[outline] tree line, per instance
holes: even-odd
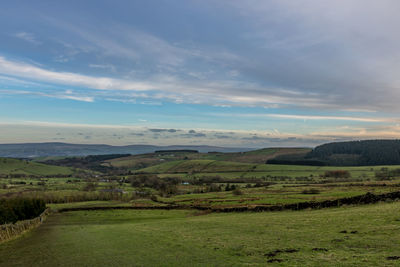
[[[41,199],[20,198],[16,198],[8,199],[4,198],[0,200],[0,224],[15,223],[16,221],[32,219],[40,215],[46,209],[46,205],[45,201]]]
[[[303,165],[326,166],[363,166],[386,165],[400,165],[400,140],[365,140],[361,141],[336,142],[325,144],[316,147],[310,152],[305,155],[300,156],[292,155],[284,155],[267,161],[268,164],[290,164]]]

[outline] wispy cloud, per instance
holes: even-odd
[[[0,57],[0,73],[4,75],[10,75],[22,78],[29,78],[37,81],[57,83],[63,85],[83,86],[89,88],[101,90],[144,91],[148,91],[153,93],[148,94],[148,98],[174,100],[175,102],[194,103],[206,103],[210,104],[210,99],[215,104],[227,104],[227,103],[246,106],[251,105],[271,106],[275,104],[296,105],[319,106],[334,105],[331,103],[324,103],[313,94],[305,94],[301,96],[297,95],[296,99],[292,98],[293,92],[284,90],[281,92],[275,88],[266,88],[256,84],[236,81],[223,81],[203,82],[197,83],[188,81],[184,81],[172,76],[158,76],[146,81],[117,79],[108,77],[97,77],[68,72],[58,72],[45,69],[25,63],[8,60],[4,57]],[[246,87],[246,91],[242,90]]]
[[[41,44],[41,42],[37,40],[34,34],[33,33],[23,32],[19,32],[14,35],[14,36],[18,38],[31,43],[37,45]]]
[[[22,77],[40,81],[51,82],[67,85],[85,86],[92,89],[109,90],[115,89],[120,90],[135,90],[140,91],[153,89],[150,84],[138,82],[121,80],[105,77],[96,77],[68,72],[60,72],[52,71],[41,68],[25,63],[12,61],[8,60],[3,57],[0,57],[0,73],[8,75]]]
[[[110,70],[114,72],[116,71],[116,67],[114,65],[110,64],[89,64],[89,67],[92,68],[102,69],[106,69]]]
[[[385,118],[372,118],[358,117],[338,116],[326,116],[306,115],[296,115],[290,114],[292,115],[286,114],[266,114],[263,116],[269,117],[285,119],[290,119],[311,120],[332,120],[349,121],[370,122],[391,122],[395,121],[393,119]]]
[[[308,115],[286,114],[279,114],[269,113],[265,114],[255,113],[241,113],[237,114],[225,113],[212,113],[213,116],[230,117],[254,118],[277,118],[281,119],[302,120],[328,120],[347,121],[368,122],[372,123],[385,122],[389,122],[393,123],[399,120],[395,118],[373,117],[363,117],[343,116],[339,116],[317,115]]]
[[[73,93],[71,92],[73,91],[57,92],[51,93],[39,92],[20,90],[8,90],[0,89],[0,94],[13,95],[25,95],[38,96],[51,98],[64,99],[79,101],[88,102],[94,102],[94,97],[89,96],[85,96]]]

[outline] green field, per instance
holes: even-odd
[[[121,167],[136,170],[141,168],[154,166],[164,162],[186,160],[205,160],[226,161],[244,163],[250,163],[263,164],[269,159],[271,159],[277,156],[291,154],[305,154],[311,150],[307,148],[265,148],[246,152],[228,153],[215,152],[213,153],[190,153],[186,152],[172,153],[155,153],[136,155],[108,160],[107,160],[102,164],[105,166]]]
[[[400,168],[398,165],[382,166],[341,167],[326,166],[322,167],[318,166],[279,165],[271,164],[264,164],[244,163],[213,160],[180,160],[178,161],[170,161],[146,168],[141,169],[136,172],[141,173],[150,173],[159,175],[161,177],[176,177],[192,179],[194,177],[219,177],[223,179],[248,178],[261,178],[267,181],[278,181],[281,179],[294,179],[297,177],[313,177],[312,180],[321,181],[319,177],[324,175],[326,171],[341,170],[345,170],[350,172],[351,178],[347,181],[356,180],[374,180],[375,172],[384,169],[392,170]]]
[[[266,266],[269,260],[280,266],[361,266],[398,266],[400,260],[393,260],[400,255],[400,202],[393,203],[297,212],[233,213],[225,214],[221,213],[203,214],[192,211],[168,211],[154,210],[130,211],[122,210],[100,211],[82,211],[52,214],[42,226],[17,239],[0,245],[0,265],[5,266],[186,266]]]
[[[72,169],[67,167],[48,165],[40,163],[22,160],[17,159],[5,158],[0,158],[0,175],[18,174],[33,175],[37,176],[44,175],[42,176],[55,175],[71,175],[74,173]]]

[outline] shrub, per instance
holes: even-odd
[[[222,190],[221,186],[216,185],[218,184],[211,183],[208,187],[207,185],[206,191],[209,192],[220,192]]]
[[[315,188],[310,188],[312,189],[306,189],[302,191],[302,194],[320,194],[320,190],[319,190]]]
[[[232,193],[235,195],[242,195],[243,193],[239,188],[235,188],[237,189],[234,189]]]
[[[342,178],[347,178],[351,177],[350,172],[346,170],[333,170],[331,171],[326,171],[325,173],[325,177]]]
[[[95,190],[97,186],[97,184],[92,182],[87,182],[84,188],[82,189],[85,191],[95,191]]]

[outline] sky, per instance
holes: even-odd
[[[396,0],[298,0],[189,0],[109,1],[103,0],[73,1],[43,1],[2,1],[0,12],[0,143],[57,142],[122,145],[135,144],[170,145],[214,145],[236,147],[310,147],[329,142],[349,140],[400,138],[400,36],[397,31],[400,27],[400,2]]]

